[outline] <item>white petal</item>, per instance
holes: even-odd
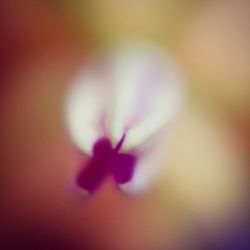
[[[171,59],[166,57],[162,51],[150,46],[141,46],[126,47],[114,52],[110,65],[110,73],[112,82],[113,96],[111,106],[108,117],[108,131],[114,143],[118,142],[126,130],[127,134],[123,147],[123,152],[129,149],[133,149],[144,143],[168,123],[177,113],[182,102],[183,92],[183,80],[180,72],[177,66]]]
[[[91,70],[85,70],[81,72],[70,87],[69,93],[67,97],[66,104],[66,119],[69,130],[72,137],[75,143],[79,148],[81,150],[86,153],[91,154],[93,143],[100,137],[102,132],[100,128],[101,117],[103,104],[104,101],[100,94],[100,90],[102,87],[98,78],[100,74],[96,74]]]
[[[103,59],[100,56],[98,63],[85,70],[77,77],[70,90],[67,101],[67,120],[69,129],[74,141],[78,147],[86,153],[91,153],[92,147],[96,140],[103,135],[108,136],[112,141],[113,145],[116,145],[126,131],[126,139],[122,148],[123,152],[132,149],[137,149],[153,137],[170,122],[177,113],[182,102],[183,88],[182,76],[176,64],[159,49],[151,46],[134,44],[130,46],[121,47],[113,51]],[[101,122],[102,118],[104,123],[101,129]]]

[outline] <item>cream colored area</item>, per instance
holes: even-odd
[[[250,95],[250,27],[250,17],[249,12],[250,6],[250,2],[246,0],[232,1],[223,0],[221,1],[212,1],[208,3],[206,7],[193,21],[189,26],[182,42],[181,54],[188,70],[194,81],[193,88],[202,95],[212,102],[216,102],[216,104],[230,112],[237,112],[241,114],[245,114],[250,115],[250,107],[249,103]]]
[[[103,97],[101,96],[101,92],[102,87],[100,84],[100,79],[98,79],[99,75],[94,73],[90,70],[84,69],[73,81],[68,91],[66,99],[66,120],[69,130],[74,142],[84,153],[91,154],[92,152],[92,148],[97,139],[102,136],[102,132],[99,127],[99,123],[101,119],[101,115],[103,107]]]
[[[219,225],[225,225],[228,221],[244,203],[247,180],[243,170],[246,164],[243,160],[240,150],[236,145],[233,137],[227,123],[213,111],[198,107],[193,106],[186,110],[169,139],[169,144],[168,157],[165,157],[165,164],[169,166],[160,185],[163,198],[165,192],[165,206],[172,206],[169,199],[175,204],[177,204],[177,210],[181,209],[187,218],[193,219],[197,222],[202,222],[203,226],[210,227],[214,229]]]

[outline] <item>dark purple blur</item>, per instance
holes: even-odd
[[[78,175],[76,181],[79,186],[84,189],[91,193],[95,192],[101,185],[107,176],[112,175],[115,180],[117,185],[126,183],[131,180],[133,175],[136,162],[136,156],[132,154],[119,152],[125,139],[125,134],[118,143],[116,147],[113,149],[109,139],[105,137],[98,140],[93,147],[93,155],[86,165],[83,168]]]

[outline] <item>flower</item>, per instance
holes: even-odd
[[[162,131],[167,130],[169,124],[177,114],[183,100],[183,79],[179,69],[172,59],[166,56],[164,52],[157,48],[149,45],[130,44],[122,46],[94,59],[85,66],[75,79],[69,90],[66,102],[66,119],[69,130],[74,142],[80,150],[90,156],[90,160],[77,176],[76,181],[78,186],[91,193],[95,192],[108,175],[112,175],[118,187],[128,193],[135,194],[145,191],[159,173],[157,166],[157,152]]]

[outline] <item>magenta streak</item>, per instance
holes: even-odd
[[[124,142],[126,135],[126,133],[124,133],[122,137],[118,143],[117,144],[115,148],[114,149],[115,152],[119,152]]]

